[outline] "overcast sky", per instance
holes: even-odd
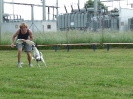
[[[22,15],[20,16],[26,20],[30,20],[31,18],[31,6],[23,5],[18,5],[6,4],[5,2],[4,7],[4,13],[13,14],[13,13],[15,14]],[[69,6],[73,5],[74,8],[77,9],[77,6],[78,0],[58,0],[58,4],[59,2],[58,6],[60,7],[59,10],[59,14],[64,13],[65,13],[64,5],[66,5],[66,7],[69,13],[71,11],[71,7]],[[117,1],[111,2],[103,2],[106,6],[110,6],[109,9],[118,8],[120,7],[125,8],[131,8],[131,4],[130,6],[129,4],[133,3],[133,0],[121,0],[121,2]],[[3,0],[6,2],[11,2],[13,1],[19,3],[25,3],[36,4],[40,4],[41,6],[41,0]],[[36,7],[35,5],[34,10],[34,19],[37,20],[42,20],[42,8],[40,7]],[[46,0],[45,3],[46,1],[46,5],[52,6],[56,6],[56,0]],[[85,2],[89,0],[80,0],[80,8],[83,8]],[[53,9],[50,9],[50,15],[51,15],[50,19],[52,19],[53,11]],[[109,1],[107,0],[100,0],[103,1]],[[48,17],[46,14],[46,18]],[[55,12],[53,13],[56,13],[56,9]],[[46,11],[48,10],[47,8]],[[13,9],[14,7],[14,11]]]

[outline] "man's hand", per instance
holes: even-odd
[[[11,47],[14,48],[14,43],[13,44],[12,42]]]
[[[21,40],[24,42],[26,42],[26,40],[24,39]]]

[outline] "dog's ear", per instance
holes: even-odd
[[[37,43],[36,42],[35,47],[37,47]]]
[[[36,46],[34,45],[31,46],[32,48]]]
[[[36,45],[32,45],[31,48],[33,51],[33,47]]]

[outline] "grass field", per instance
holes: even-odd
[[[48,67],[46,69],[41,62],[41,69],[37,68],[35,61],[33,61],[34,67],[32,68],[28,67],[27,58],[26,60],[26,55],[23,51],[22,56],[23,68],[17,68],[17,56],[16,58],[17,50],[6,50],[0,51],[0,99],[133,99],[133,49],[110,49],[110,51],[106,51],[106,49],[97,49],[96,51],[92,51],[92,49],[76,50],[71,50],[68,52],[65,50],[58,50],[56,53],[52,50],[42,50],[46,62]]]

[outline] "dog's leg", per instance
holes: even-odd
[[[40,66],[39,61],[37,61],[37,64],[40,69],[41,69]]]
[[[43,58],[42,56],[41,59],[42,63],[43,61],[45,68],[46,66],[47,68],[46,63]]]
[[[40,51],[40,55],[41,57],[40,56],[42,63],[43,61],[45,68],[46,66],[47,68],[46,63],[44,60],[43,55]]]

